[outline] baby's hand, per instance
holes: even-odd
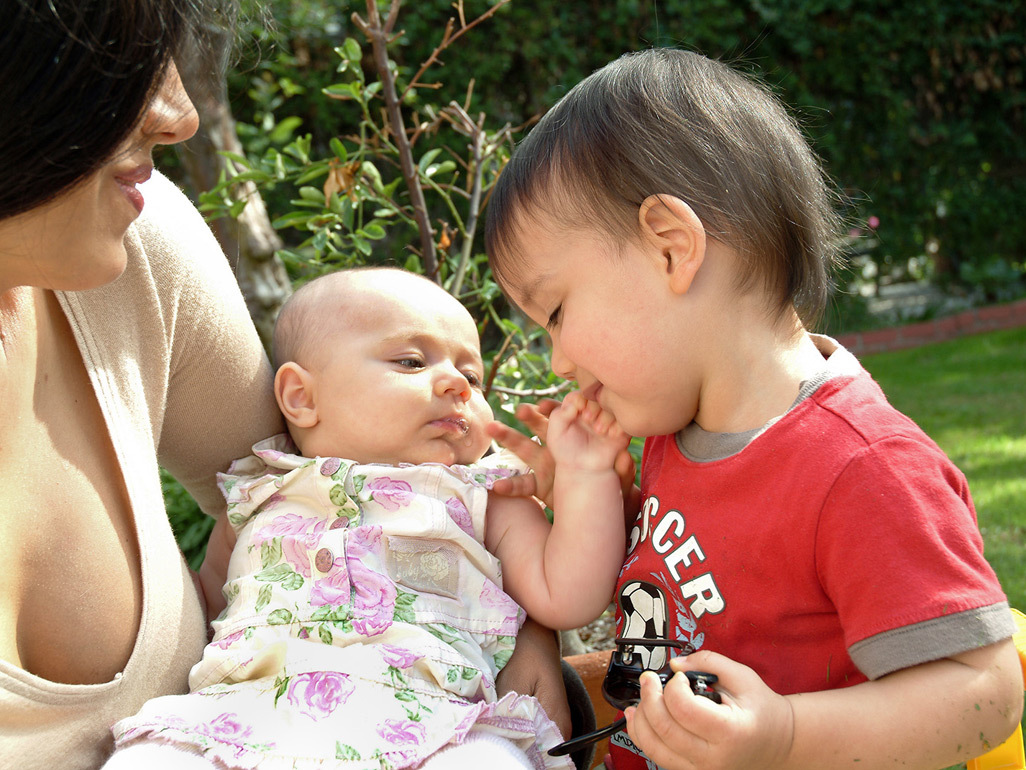
[[[627,449],[630,438],[617,423],[613,414],[603,409],[597,402],[588,400],[577,390],[567,395],[558,409],[554,410],[550,415],[547,433],[549,447],[556,462],[562,469],[574,469],[592,472],[613,470],[619,454]]]
[[[510,497],[533,496],[541,500],[548,506],[552,506],[552,493],[555,470],[555,462],[551,453],[544,445],[551,413],[560,406],[560,402],[546,398],[535,405],[521,403],[516,412],[517,418],[526,425],[536,438],[532,438],[498,421],[494,421],[486,427],[486,432],[500,444],[514,453],[532,469],[533,473],[497,480],[491,490],[497,494]]]
[[[669,663],[676,674],[662,688],[656,673],[647,672],[641,676],[641,704],[626,711],[628,733],[637,746],[643,750],[650,760],[666,770],[691,770],[697,766],[707,770],[728,770],[757,767],[768,770],[785,763],[793,739],[794,722],[790,704],[784,697],[772,691],[752,669],[715,653],[700,651],[684,658],[675,658]],[[716,687],[722,698],[722,705],[693,693],[683,671],[700,670],[715,673],[719,680]]]
[[[498,421],[490,422],[485,431],[500,444],[514,453],[532,469],[533,473],[497,480],[491,490],[496,494],[509,497],[534,496],[552,508],[552,494],[555,471],[555,459],[546,444],[551,414],[561,406],[560,402],[546,398],[536,404],[520,404],[515,415],[528,427],[535,438],[530,437]],[[621,485],[625,499],[629,498],[635,479],[635,463],[625,445],[615,460],[615,469],[621,481]]]

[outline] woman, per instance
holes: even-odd
[[[0,45],[0,246],[0,541],[4,562],[0,584],[0,757],[17,768],[96,768],[110,751],[109,726],[155,695],[185,691],[189,668],[199,659],[206,637],[204,609],[217,609],[223,565],[205,565],[202,593],[181,558],[164,512],[157,466],[173,472],[211,516],[224,514],[214,475],[258,440],[283,430],[271,391],[270,369],[226,260],[195,210],[173,185],[152,171],[152,148],[185,140],[196,131],[197,118],[178,77],[173,58],[199,18],[189,0],[5,0]],[[536,692],[566,725],[568,717],[551,636],[536,626],[508,687]]]

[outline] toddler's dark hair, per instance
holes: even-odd
[[[604,229],[622,245],[638,229],[638,208],[649,195],[674,195],[689,204],[703,222],[708,235],[732,247],[743,261],[737,288],[743,291],[762,286],[778,299],[781,310],[792,304],[805,324],[813,325],[823,313],[829,291],[829,269],[837,253],[839,222],[833,208],[834,196],[821,166],[794,119],[766,88],[725,64],[695,53],[671,49],[654,49],[622,56],[580,82],[543,117],[518,147],[499,178],[488,205],[485,241],[492,268],[501,284],[518,276],[518,238],[529,214],[545,213],[555,218],[561,226]]]

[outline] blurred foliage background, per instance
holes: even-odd
[[[932,298],[902,320],[919,320],[954,306],[1002,301],[1026,295],[1026,220],[1018,212],[1026,192],[1024,125],[1026,30],[1015,5],[991,0],[916,0],[903,4],[874,0],[629,0],[419,0],[415,3],[305,0],[243,0],[247,10],[223,94],[239,141],[203,183],[186,162],[178,174],[211,219],[237,216],[259,195],[274,239],[271,258],[288,284],[349,265],[391,263],[431,275],[468,305],[480,322],[496,413],[507,416],[521,399],[560,391],[547,366],[543,337],[505,304],[487,269],[478,225],[492,184],[517,138],[574,83],[623,52],[658,46],[682,47],[729,61],[764,81],[793,109],[845,200],[847,266],[840,272],[826,331],[834,334],[895,322],[878,303],[894,287],[912,283]],[[172,519],[193,564],[200,559],[206,526],[171,479],[166,480]]]
[[[409,109],[463,100],[473,80],[472,112],[485,112],[492,126],[528,124],[581,78],[623,52],[664,45],[693,49],[732,62],[763,79],[794,109],[840,190],[849,198],[854,276],[873,290],[890,281],[911,278],[931,280],[950,293],[976,293],[985,302],[1022,294],[1026,224],[1017,211],[1026,191],[1024,124],[1026,31],[1015,5],[993,0],[917,0],[904,4],[872,0],[569,0],[559,3],[514,0],[446,51],[425,79],[439,87],[418,89],[406,99]],[[338,82],[336,48],[348,37],[361,38],[349,17],[365,5],[334,0],[276,0],[260,4],[275,20],[268,26],[258,16],[243,36],[245,46],[228,82],[246,151],[259,152],[291,133],[310,133],[314,147],[327,154],[331,138],[354,130],[360,118],[354,105],[325,98],[322,89]],[[451,0],[421,0],[403,7],[389,52],[401,72],[410,73],[429,58],[455,8]],[[486,0],[466,0],[465,17],[477,16],[492,4]],[[372,70],[366,50],[363,69]]]

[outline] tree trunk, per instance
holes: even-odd
[[[252,181],[238,184],[235,194],[249,201],[237,219],[223,217],[212,222],[211,227],[231,264],[258,332],[269,350],[274,321],[281,306],[291,293],[291,284],[283,263],[275,252],[284,245],[272,226],[264,202]],[[215,54],[230,45],[224,32],[212,32],[220,39],[214,44],[207,44],[202,52],[194,51],[178,62],[183,82],[200,116],[200,129],[194,137],[178,146],[179,155],[195,191],[211,190],[216,184],[222,168],[231,161],[217,153],[225,151],[243,154],[228,100],[223,70]]]

